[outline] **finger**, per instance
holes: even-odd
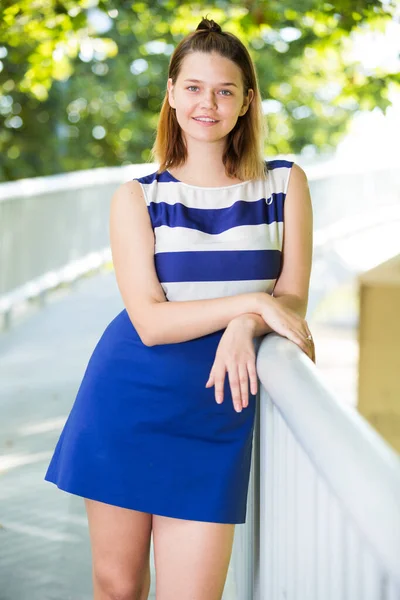
[[[306,353],[314,363],[315,357],[315,352],[314,343],[311,332],[310,331],[307,323],[305,320],[305,330],[300,334],[303,336],[305,344],[306,344],[308,349]]]
[[[289,329],[289,332],[291,336],[290,339],[296,343],[307,355],[309,355],[310,349],[309,343],[308,342],[303,334],[299,332]]]
[[[250,389],[252,394],[255,395],[257,394],[258,382],[258,378],[256,369],[255,362],[254,360],[247,362],[247,366],[250,382]]]
[[[312,361],[313,359],[313,345],[311,341],[310,340],[306,340],[306,346],[307,348],[305,352]]]
[[[218,404],[222,403],[224,398],[224,390],[225,372],[225,368],[223,368],[223,370],[218,371],[215,375],[215,399]]]
[[[247,407],[249,403],[248,396],[248,377],[247,368],[246,364],[239,364],[238,367],[239,382],[241,398],[241,401],[243,408]]]
[[[228,370],[228,374],[230,386],[231,390],[232,400],[234,407],[237,412],[241,412],[242,408],[242,405],[240,391],[239,379],[236,365],[229,367]]]
[[[310,350],[309,354],[312,361],[315,363],[315,346],[314,341],[311,336],[311,339],[308,339],[308,335],[306,340],[309,346]],[[312,334],[307,334],[310,335]]]
[[[207,382],[205,387],[209,387],[213,385],[214,385],[214,373],[211,371]]]
[[[307,336],[306,342],[308,345],[309,349],[309,353],[308,353],[312,361],[315,363],[315,346],[314,341],[311,336],[311,339],[310,340],[308,336],[312,334],[308,333]]]
[[[288,329],[287,336],[290,340],[297,344],[303,351],[311,360],[311,351],[310,346],[306,341],[302,334],[300,334],[297,332],[290,329]]]
[[[312,362],[313,360],[313,346],[312,344],[308,344],[308,349],[307,354],[309,357]]]
[[[311,339],[309,339],[310,344],[312,352],[311,353],[311,358],[314,363],[316,363],[315,346],[315,345],[311,332],[307,325],[306,329],[307,333],[307,337],[311,335]]]

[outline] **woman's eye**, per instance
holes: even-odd
[[[187,89],[190,90],[193,88],[199,89],[198,88],[198,86],[194,86],[194,85],[192,86],[188,86]],[[229,91],[231,90],[222,90],[220,91],[227,92],[228,92],[229,95],[231,95],[233,94]],[[225,95],[227,94],[222,94]]]

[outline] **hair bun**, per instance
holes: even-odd
[[[222,30],[219,24],[217,24],[214,20],[210,20],[204,17],[197,27],[196,30],[204,30],[218,33],[222,33]]]

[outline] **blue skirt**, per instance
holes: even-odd
[[[249,405],[238,414],[233,407],[228,375],[225,379],[223,404],[215,402],[215,387],[205,388],[223,330],[185,342],[148,347],[143,344],[125,308],[108,325],[92,353],[74,403],[57,444],[44,478],[66,492],[121,507],[163,516],[200,521],[237,524],[245,522],[256,404],[256,396],[249,393]]]

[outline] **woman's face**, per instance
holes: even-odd
[[[174,87],[170,77],[167,84],[169,102],[171,107],[176,109],[176,117],[184,135],[200,140],[209,141],[216,141],[225,137],[235,126],[239,116],[244,115],[253,97],[253,90],[249,90],[247,99],[244,95],[241,70],[234,62],[216,53],[206,53],[196,52],[186,56],[183,61],[180,73]],[[199,122],[194,118],[207,116],[218,122],[212,124]]]

